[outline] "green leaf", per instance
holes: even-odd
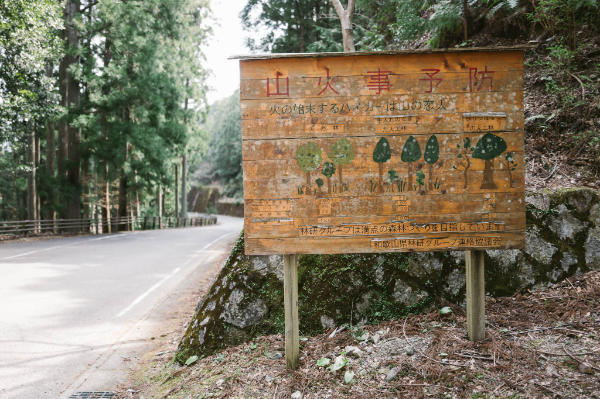
[[[353,381],[354,376],[354,372],[347,370],[344,375],[344,381],[347,385],[348,384]]]
[[[330,371],[335,372],[343,368],[347,365],[348,361],[348,360],[345,356],[341,355],[336,357],[334,362],[329,368]]]
[[[198,356],[196,355],[192,355],[194,356],[191,356],[186,360],[185,365],[188,366],[192,365],[194,363],[198,360]]]
[[[330,364],[331,360],[328,358],[323,357],[323,358],[318,359],[316,363],[318,367],[324,367]]]
[[[364,341],[368,340],[369,336],[369,333],[367,332],[363,332],[361,335],[357,336],[356,335],[356,340],[359,341]]]
[[[450,314],[452,313],[452,309],[449,307],[447,306],[440,309],[440,314],[445,315]]]

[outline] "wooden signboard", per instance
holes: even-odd
[[[523,248],[525,223],[524,177],[523,55],[521,49],[484,50],[458,50],[383,53],[307,54],[240,58],[242,131],[245,209],[245,252],[249,255],[313,253],[320,254],[372,252]]]

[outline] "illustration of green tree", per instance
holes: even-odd
[[[381,138],[376,145],[372,155],[375,162],[378,163],[379,169],[378,191],[383,193],[383,164],[389,160],[391,156],[390,145],[386,138]]]
[[[464,183],[463,188],[466,189],[468,188],[468,170],[470,169],[471,163],[470,158],[475,147],[471,147],[471,142],[469,137],[465,137],[463,144],[457,144],[457,148],[459,149],[459,153],[457,156],[460,160],[457,164],[453,166],[453,169],[460,170],[462,169],[463,173],[463,179]]]
[[[319,195],[323,194],[322,193],[322,186],[324,185],[324,181],[320,178],[317,178],[316,181],[316,183],[318,187]]]
[[[423,186],[424,186],[425,177],[425,173],[421,170],[418,170],[416,173],[416,179],[417,189],[421,190],[419,189]]]
[[[513,152],[509,152],[505,154],[505,158],[507,162],[507,167],[506,169],[508,174],[509,180],[509,187],[513,189],[513,182],[512,173],[516,168],[518,165],[515,161],[513,157]]]
[[[343,165],[351,163],[355,156],[354,148],[348,139],[343,138],[338,140],[333,144],[331,146],[328,155],[331,160],[337,167],[339,177],[339,181],[341,189],[343,190]]]
[[[408,163],[408,190],[412,190],[413,186],[413,162],[418,161],[421,157],[421,150],[419,145],[416,139],[411,135],[408,139],[403,148],[401,156],[401,161]]]
[[[331,182],[331,178],[335,172],[336,170],[335,165],[331,162],[326,161],[323,166],[322,173],[327,178],[328,192],[329,193],[333,192],[332,191]]]
[[[398,181],[399,176],[395,170],[394,169],[390,169],[390,170],[388,173],[388,179],[391,184],[393,184],[397,179]]]
[[[506,142],[502,138],[491,133],[486,133],[477,143],[473,152],[473,158],[475,158],[484,160],[485,164],[482,182],[480,189],[496,189],[497,187],[493,180],[493,159],[503,153],[507,147]]]
[[[433,191],[434,186],[433,183],[433,165],[438,162],[439,158],[439,146],[437,138],[434,134],[428,140],[425,147],[424,158],[425,162],[429,165],[429,178],[428,187],[429,191]]]
[[[311,184],[310,177],[310,173],[315,170],[319,168],[322,160],[321,150],[317,143],[310,142],[300,146],[296,152],[296,159],[298,164],[302,171],[306,172],[306,178],[307,194]]]

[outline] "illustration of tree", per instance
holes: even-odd
[[[505,158],[507,162],[507,166],[506,169],[508,174],[509,180],[509,188],[513,188],[512,170],[513,171],[514,171],[518,165],[515,161],[513,157],[513,152],[509,152],[505,154]]]
[[[429,180],[428,187],[429,191],[433,191],[433,166],[439,159],[439,146],[437,138],[434,134],[428,140],[425,147],[424,158],[425,162],[429,165]]]
[[[423,186],[424,186],[425,177],[425,173],[421,170],[418,170],[416,174],[416,179],[417,189],[421,190],[419,189]]]
[[[376,145],[372,155],[375,162],[378,163],[379,168],[379,172],[378,191],[383,193],[383,164],[389,160],[391,156],[390,145],[386,138],[381,138]]]
[[[459,149],[459,153],[457,156],[460,160],[457,164],[453,166],[453,169],[460,170],[459,168],[461,168],[463,172],[463,179],[464,183],[463,188],[466,189],[468,188],[468,171],[471,165],[471,161],[470,159],[471,155],[474,150],[474,147],[471,147],[471,142],[469,137],[466,137],[461,147],[461,144],[457,144],[457,148]]]
[[[316,183],[318,187],[319,195],[323,194],[322,193],[322,186],[324,185],[324,181],[320,178],[317,178],[316,181]]]
[[[336,170],[335,165],[331,162],[325,162],[323,166],[322,173],[327,178],[328,192],[329,193],[333,192],[332,191],[331,184],[331,178],[335,172]]]
[[[507,147],[506,143],[502,138],[491,133],[486,133],[477,143],[473,152],[473,158],[481,159],[484,160],[485,164],[482,182],[480,189],[496,189],[497,187],[493,180],[493,159],[503,153]]]
[[[348,139],[343,138],[338,140],[333,144],[332,144],[328,153],[328,156],[337,167],[339,178],[340,187],[344,188],[343,187],[343,165],[351,163],[355,156],[354,148]]]
[[[310,177],[310,173],[315,170],[320,166],[322,159],[321,150],[317,143],[310,142],[300,146],[296,152],[296,159],[298,164],[302,171],[306,172],[306,181],[307,191],[311,184]]]
[[[398,181],[399,176],[395,170],[394,169],[390,169],[390,170],[388,173],[388,179],[392,185],[397,179]]]
[[[401,161],[408,163],[408,190],[412,190],[413,186],[413,162],[418,161],[421,157],[421,150],[418,143],[416,139],[411,135],[408,139],[403,148],[401,156]]]

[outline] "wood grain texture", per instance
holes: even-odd
[[[299,364],[299,328],[298,305],[298,254],[284,255],[284,304],[285,326],[285,350],[286,364],[289,369],[293,370],[297,368]]]
[[[479,341],[485,339],[485,285],[484,268],[485,270],[484,252],[480,250],[474,250],[472,251],[466,251],[465,257],[466,265],[466,296],[467,330],[468,338],[473,341]]]
[[[241,73],[242,146],[244,177],[246,254],[336,253],[475,249],[523,247],[525,226],[524,173],[523,58],[520,50],[495,52],[462,52],[331,57],[292,57],[246,60],[240,61]]]

